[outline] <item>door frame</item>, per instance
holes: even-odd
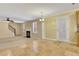
[[[40,23],[42,24],[42,39],[45,39],[45,23],[44,22]]]
[[[70,20],[69,16],[65,15],[67,16],[60,16],[56,18],[56,28],[57,40],[60,41],[69,42],[70,40],[69,39],[70,35],[69,37],[70,31]],[[57,22],[58,18],[62,18],[60,17],[67,17],[68,19],[67,20],[66,26],[67,25],[66,31],[67,29],[67,33],[66,36],[67,34],[67,39],[65,40],[61,40],[59,39],[58,26],[58,20]]]

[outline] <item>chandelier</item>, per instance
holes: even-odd
[[[45,19],[44,18],[43,12],[41,12],[41,15],[39,21],[44,22]]]

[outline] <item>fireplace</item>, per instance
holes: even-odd
[[[26,31],[26,37],[28,38],[32,37],[30,35],[30,31]]]

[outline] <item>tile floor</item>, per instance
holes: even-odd
[[[79,54],[79,48],[75,45],[73,45],[68,43],[55,41],[49,40],[40,40],[28,39],[24,37],[18,37],[14,38],[7,38],[7,40],[5,39],[1,41],[0,42],[1,43],[0,46],[0,56],[78,56]]]

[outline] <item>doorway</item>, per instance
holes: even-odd
[[[57,17],[56,21],[57,23],[57,40],[62,41],[69,41],[69,20],[70,20],[68,16],[60,16],[62,17]]]

